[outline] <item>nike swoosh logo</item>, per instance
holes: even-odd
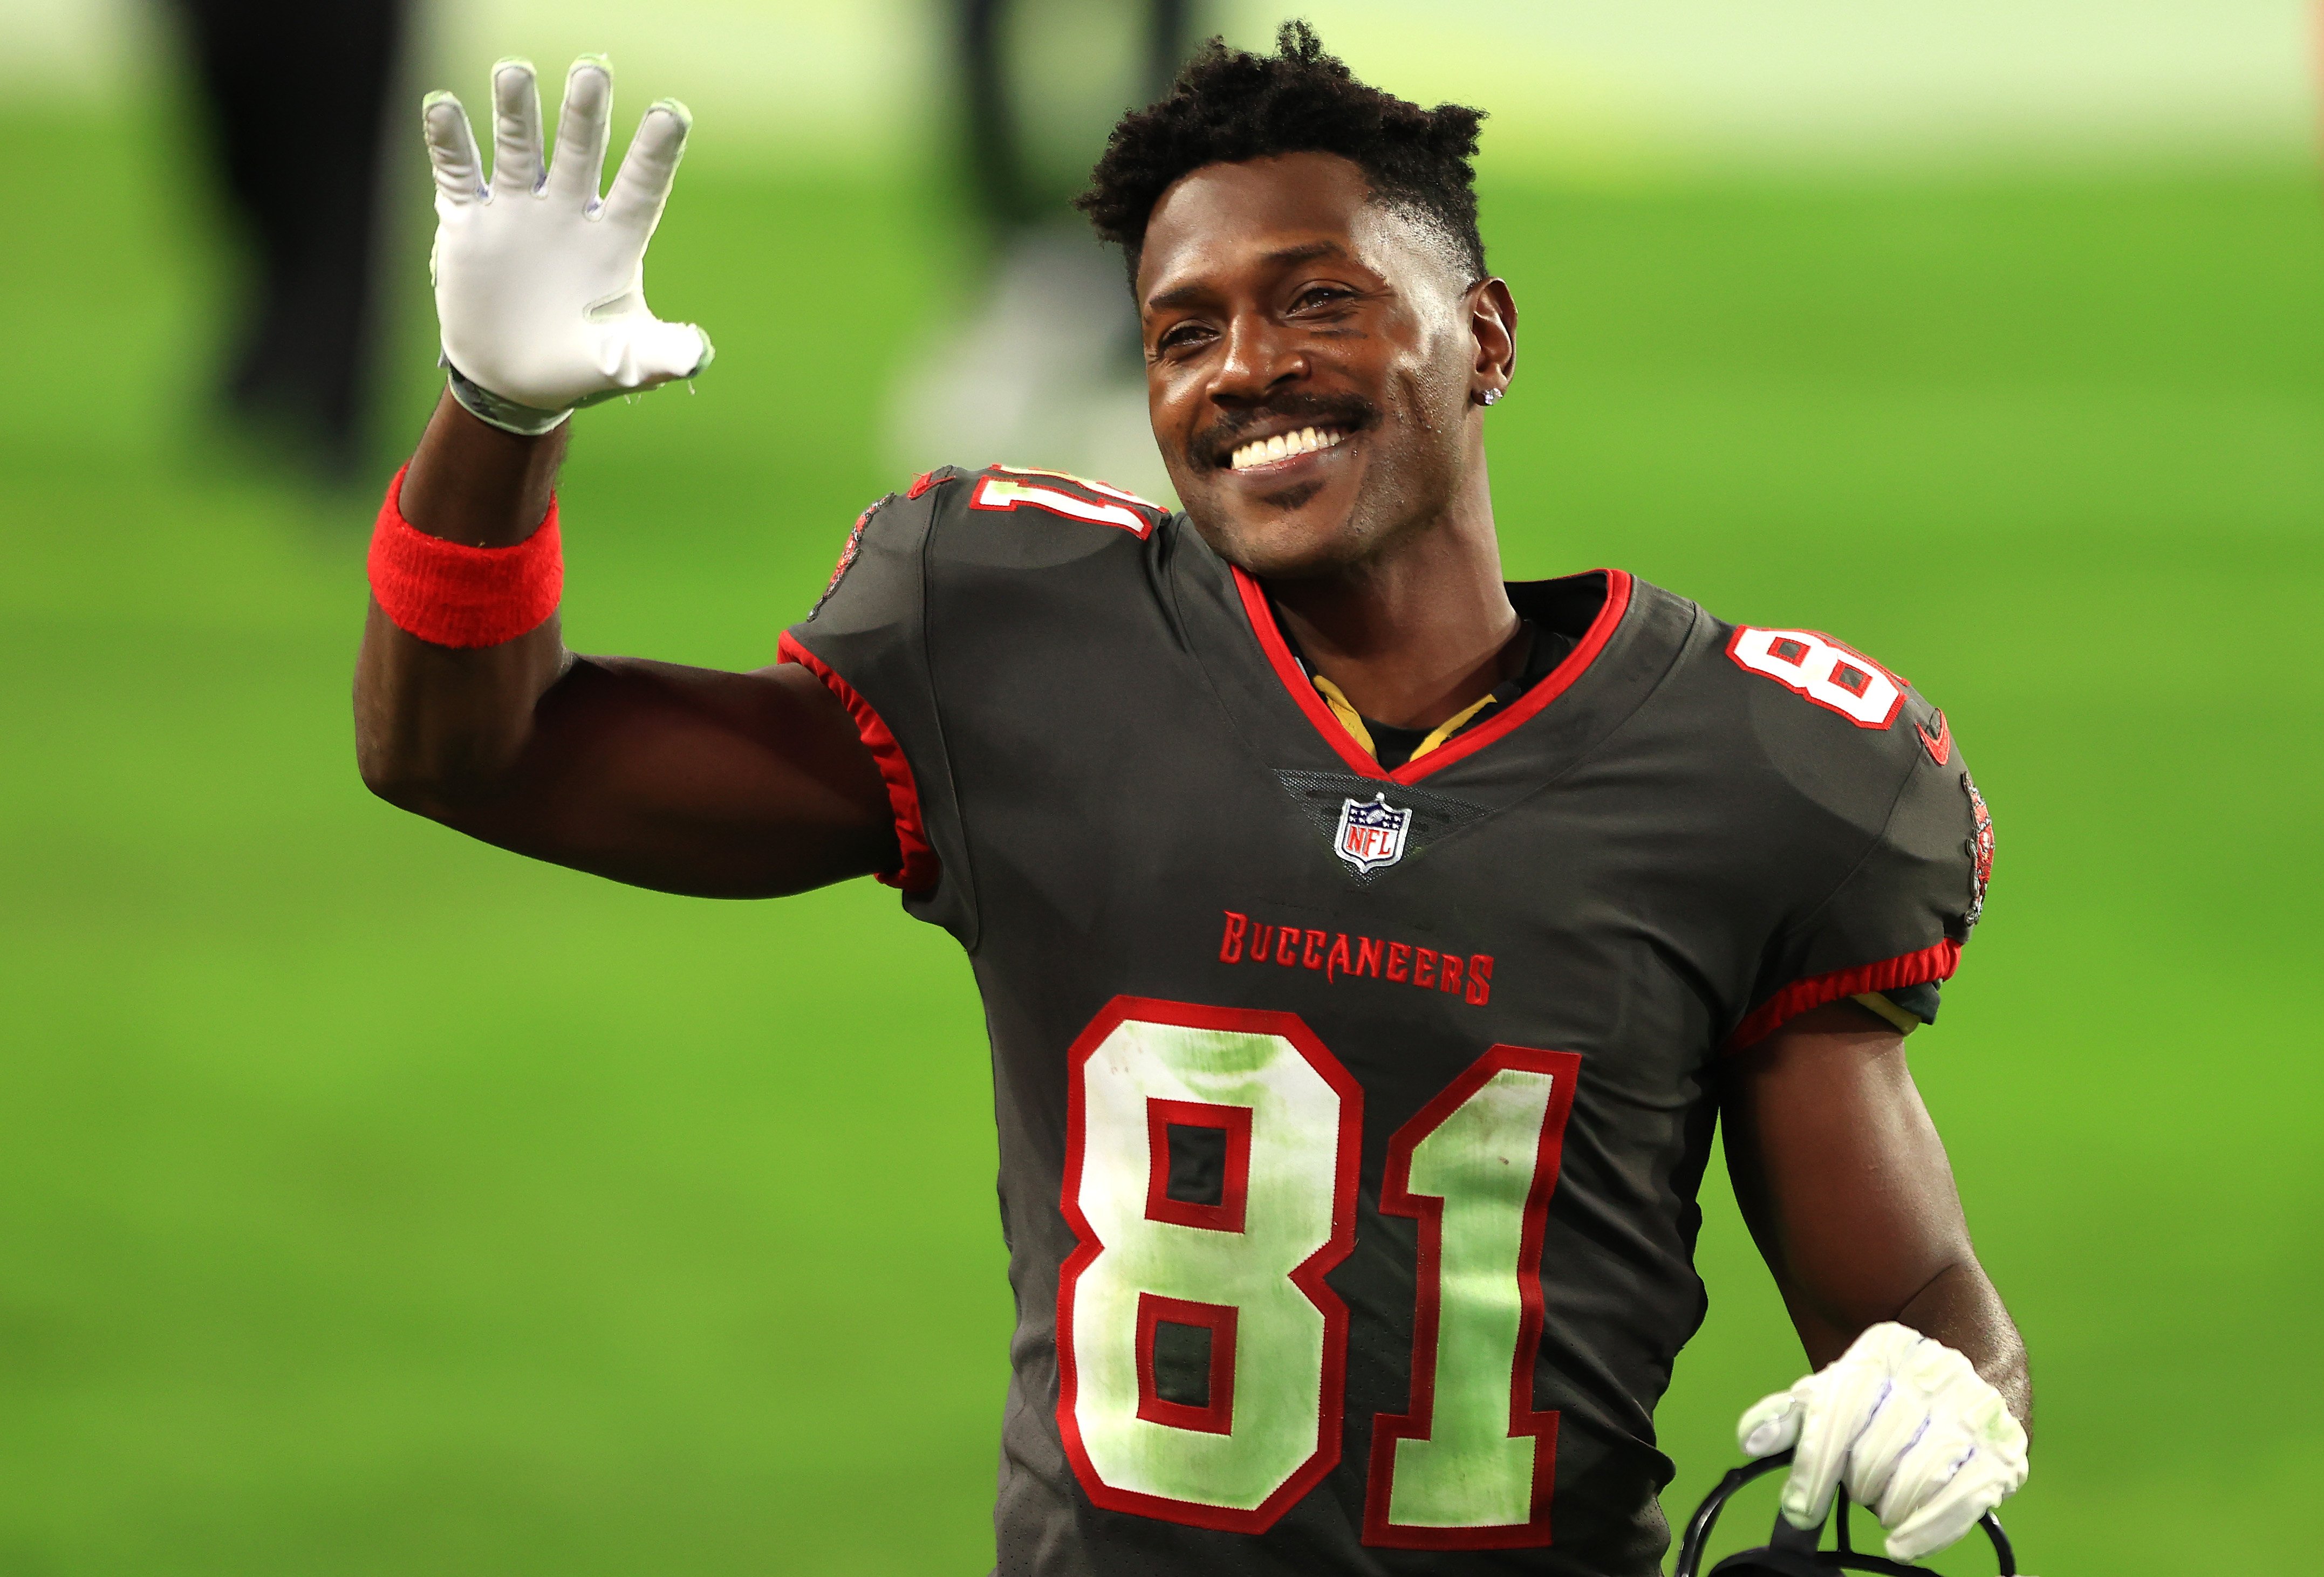
[[[1935,714],[1940,731],[1933,736],[1916,720],[1914,728],[1929,755],[1937,765],[1943,766],[1949,761],[1951,747],[1950,724],[1941,709]]]

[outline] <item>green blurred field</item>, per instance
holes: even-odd
[[[980,1019],[963,963],[869,884],[773,906],[712,905],[628,891],[477,847],[369,800],[353,773],[346,703],[370,504],[267,481],[208,437],[196,416],[221,263],[163,120],[39,125],[5,122],[0,209],[17,216],[0,295],[12,360],[0,405],[0,1571],[37,1574],[982,1572],[1007,1326]],[[1734,616],[1832,629],[1904,670],[1946,706],[1997,816],[2001,853],[1990,914],[1915,1061],[1960,1170],[1983,1252],[2032,1341],[2041,1398],[2035,1478],[2011,1514],[2033,1570],[2128,1576],[2296,1566],[2281,1532],[2324,1466],[2314,1309],[2324,1249],[2317,1049],[2319,671],[2311,652],[2324,578],[2324,225],[2309,171],[2294,168],[1886,184],[1491,190],[1487,234],[1526,312],[1520,389],[1495,416],[1496,484],[1514,574],[1618,562]],[[732,666],[760,662],[816,590],[853,512],[886,485],[870,435],[888,366],[945,300],[961,244],[925,191],[688,172],[656,254],[656,303],[713,327],[722,355],[702,388],[585,414],[565,494],[575,643]],[[1714,1310],[1664,1410],[1678,1517],[1730,1458],[1733,1414],[1801,1363],[1723,1192],[1702,1250]],[[409,424],[429,399],[423,325],[398,396]]]

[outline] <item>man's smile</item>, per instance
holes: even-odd
[[[1288,470],[1295,460],[1337,446],[1349,435],[1345,429],[1335,425],[1305,425],[1294,430],[1281,431],[1252,438],[1231,451],[1228,468],[1237,473]]]

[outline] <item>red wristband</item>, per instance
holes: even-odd
[[[538,628],[556,611],[561,597],[563,569],[554,494],[541,525],[523,542],[503,548],[477,548],[452,542],[416,530],[401,516],[399,500],[405,470],[399,470],[387,490],[369,551],[368,576],[374,595],[392,622],[421,640],[445,647],[470,649],[501,644]]]

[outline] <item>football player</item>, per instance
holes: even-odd
[[[498,68],[489,179],[457,103],[438,95],[424,111],[438,180],[437,294],[451,388],[382,511],[356,699],[363,774],[388,799],[504,848],[667,891],[770,896],[874,874],[968,951],[987,1009],[997,1089],[1001,1209],[1018,1314],[995,1522],[1005,1573],[1655,1572],[1666,1541],[1653,1410],[1705,1305],[1691,1259],[1715,1125],[1746,1213],[1817,1370],[1743,1416],[1746,1451],[1797,1450],[1783,1505],[1812,1527],[1840,1486],[1877,1513],[1899,1559],[1941,1548],[2024,1480],[2029,1387],[2020,1339],[1973,1251],[1944,1151],[1905,1066],[1904,1035],[1931,1018],[1983,900],[1991,827],[1942,713],[1876,660],[1819,632],[1736,626],[1616,568],[1512,585],[1499,573],[1485,429],[1515,371],[1517,303],[1485,265],[1471,175],[1480,114],[1416,106],[1360,82],[1295,23],[1268,57],[1206,45],[1164,100],[1119,124],[1082,206],[1126,257],[1143,332],[1152,429],[1185,512],[1032,466],[933,469],[864,512],[822,595],[767,669],[743,675],[571,653],[560,641],[555,475],[576,406],[700,371],[708,341],[649,312],[639,270],[688,125],[681,106],[657,104],[601,202],[610,77],[601,60],[576,64],[546,174],[530,69]]]

